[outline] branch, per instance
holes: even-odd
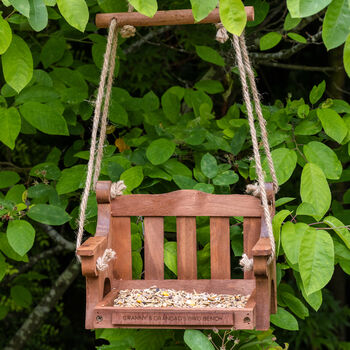
[[[299,65],[287,64],[276,62],[262,61],[258,61],[257,65],[269,66],[283,69],[287,69],[307,71],[319,71],[323,72],[336,71],[340,69],[342,68],[340,66],[339,68],[333,67],[320,67],[303,65]]]
[[[137,41],[132,44],[127,48],[126,48],[124,52],[126,55],[136,50],[151,39],[162,34],[167,31],[172,27],[169,26],[165,26],[155,30],[151,31]]]
[[[23,348],[31,337],[38,329],[50,312],[52,308],[56,305],[58,301],[73,282],[77,276],[80,270],[80,266],[74,258],[70,264],[53,285],[49,292],[43,297],[37,306],[33,309],[31,313],[14,335],[4,350],[19,350]]]
[[[314,43],[320,38],[321,38],[322,32],[322,30],[314,35],[310,37],[310,38],[306,44],[302,43],[299,43],[295,45],[288,49],[286,49],[273,53],[250,53],[250,57],[258,63],[261,61],[281,60],[289,58],[309,45],[309,44]]]
[[[6,276],[1,283],[5,284],[10,282],[17,276],[26,272],[35,265],[35,264],[41,260],[46,259],[64,250],[65,249],[61,246],[59,245],[55,247],[42,252],[39,254],[30,258],[28,262],[20,267],[16,273],[9,275]]]
[[[61,246],[66,250],[70,251],[74,251],[75,249],[75,245],[74,243],[67,240],[56,231],[52,226],[44,224],[39,224],[40,227],[47,233],[49,237],[59,245]]]

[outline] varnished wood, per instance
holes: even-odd
[[[131,232],[130,217],[111,217],[111,231],[109,235],[109,238],[111,241],[109,245],[116,253],[116,258],[112,261],[111,265],[113,265],[113,274],[115,279],[121,279],[125,280],[132,279],[132,261],[131,238]]]
[[[103,182],[98,187],[98,219],[96,236],[89,239],[81,246],[78,252],[82,259],[82,269],[86,279],[86,328],[166,328],[211,329],[215,327],[219,329],[249,329],[268,330],[270,313],[276,312],[276,277],[275,260],[267,264],[271,251],[271,247],[262,213],[260,200],[250,196],[228,195],[212,195],[190,190],[181,191],[160,195],[133,195],[121,196],[109,203],[109,194],[110,182]],[[113,301],[120,289],[147,288],[155,285],[159,287],[189,291],[250,295],[248,302],[243,309],[178,309],[172,308],[156,309],[122,308],[113,306]],[[244,251],[254,262],[252,272],[245,273],[245,280],[230,280],[230,242],[229,219],[231,215],[244,216]],[[196,223],[195,216],[210,216],[211,280],[197,280]],[[178,270],[178,280],[164,280],[163,216],[177,216]],[[132,261],[130,216],[146,216],[145,212],[149,214],[144,220],[145,237],[144,244],[145,270],[145,280],[132,280]],[[96,261],[107,247],[116,250],[117,258],[109,263],[109,268],[105,271],[96,271]],[[267,188],[272,216],[274,212],[274,203],[273,192]]]
[[[130,25],[137,26],[154,26],[173,25],[196,24],[191,10],[187,9],[188,10],[179,10],[159,11],[151,18],[136,12],[111,13],[97,14],[96,17],[96,26],[99,28],[107,28],[114,17],[117,21],[118,26]],[[219,9],[214,9],[207,17],[198,23],[216,23],[220,22]],[[254,8],[250,6],[245,7],[248,21],[254,21]]]
[[[259,239],[261,230],[261,218],[259,218],[245,217],[243,223],[243,232],[244,248],[244,252],[248,257],[250,259],[253,257],[252,250],[256,243]],[[244,278],[246,279],[250,279],[254,278],[254,272],[252,271],[244,271]]]
[[[231,277],[230,250],[231,252],[230,243],[230,237],[229,218],[227,217],[219,218],[213,216],[210,220],[210,246],[211,268],[211,279],[230,279]]]
[[[222,217],[239,216],[260,217],[262,214],[261,204],[259,199],[248,195],[220,195],[210,194],[194,190],[182,190],[163,194],[140,194],[119,196],[111,201],[112,216],[177,216],[201,216]]]
[[[176,221],[177,225],[177,265],[178,279],[193,280],[197,279],[197,251],[196,228],[196,217],[177,217]]]
[[[145,269],[145,279],[161,280],[164,279],[164,221],[163,217],[144,217],[144,229],[145,233],[144,238]]]
[[[96,185],[96,196],[98,204],[107,203],[109,203],[111,199],[110,197],[111,181],[98,181]]]

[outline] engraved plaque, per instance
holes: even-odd
[[[116,325],[180,325],[189,326],[202,325],[233,326],[233,312],[212,312],[208,313],[202,312],[203,313],[189,311],[185,312],[181,311],[168,311],[164,312],[158,311],[151,312],[137,311],[119,311],[112,314],[112,323]]]

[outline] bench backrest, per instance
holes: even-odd
[[[229,219],[233,216],[243,216],[244,250],[248,257],[252,257],[251,250],[261,235],[262,211],[261,203],[259,199],[249,195],[215,195],[193,190],[183,190],[162,194],[145,194],[123,195],[111,200],[107,188],[108,182],[99,182],[96,193],[99,205],[99,215],[106,212],[106,204],[109,208],[109,246],[116,251],[117,257],[114,262],[114,278],[126,280],[132,279],[131,223],[130,217],[137,216],[142,216],[144,221],[144,278],[150,280],[164,280],[164,216],[171,216],[176,217],[177,234],[177,263],[178,279],[192,280],[197,278],[197,255],[196,216],[210,216],[211,279],[231,279],[230,244],[230,228]],[[253,278],[252,272],[245,272],[245,278]],[[101,221],[99,217],[99,225]]]

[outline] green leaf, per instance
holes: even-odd
[[[283,197],[276,200],[275,205],[276,208],[292,201],[296,199],[297,198],[291,197]]]
[[[270,321],[275,325],[280,328],[288,330],[293,331],[299,330],[298,323],[294,316],[284,309],[280,307],[277,308],[277,313],[270,316]]]
[[[16,35],[13,36],[11,43],[7,50],[2,56],[2,63],[3,73],[6,81],[13,89],[19,93],[31,80],[33,75],[33,61],[31,52],[29,48],[23,39]]]
[[[303,202],[310,204],[314,209],[316,214],[314,216],[316,220],[320,220],[328,210],[330,206],[331,202],[331,195],[328,183],[325,176],[323,172],[317,165],[312,163],[309,163],[304,166],[301,177],[301,184],[300,191],[301,197]]]
[[[315,85],[312,89],[309,96],[310,102],[313,104],[317,103],[323,95],[325,91],[326,87],[326,84],[324,80],[318,85]]]
[[[280,244],[281,238],[280,240],[281,232],[280,234],[282,224],[284,221],[291,213],[289,210],[283,210],[279,212],[273,217],[272,224],[273,228],[273,232],[275,239],[276,252],[276,256],[278,257]]]
[[[217,0],[209,0],[205,1],[199,0],[189,0],[191,1],[192,11],[196,22],[198,22],[207,17],[212,10],[214,10],[217,4]]]
[[[332,2],[332,0],[316,0],[318,1],[310,0],[287,0],[287,6],[293,18],[297,17],[301,17],[301,18],[310,16],[315,14],[322,10]]]
[[[71,218],[65,211],[65,210],[60,207],[52,205],[44,204],[39,204],[32,206],[28,212],[28,216],[33,220],[44,224],[51,225],[62,225],[67,222],[71,220]]]
[[[293,40],[298,42],[301,43],[306,44],[307,42],[306,37],[305,39],[302,35],[295,33],[288,33],[287,36]]]
[[[38,102],[25,102],[20,108],[20,112],[26,121],[30,122],[29,123],[40,131],[52,135],[69,135],[67,124],[65,119],[57,109],[54,105],[47,104],[43,104]]]
[[[25,205],[21,202],[23,202],[23,194],[25,190],[25,189],[24,185],[20,184],[17,184],[9,189],[7,193],[6,192],[5,200],[18,204]]]
[[[217,161],[215,157],[208,153],[207,153],[202,157],[201,162],[201,170],[206,177],[210,178],[210,179],[215,177],[217,175],[218,171]]]
[[[220,93],[224,91],[224,88],[220,81],[214,80],[201,80],[195,84],[195,88],[199,90],[202,90],[210,94],[215,94]]]
[[[113,123],[122,125],[127,126],[128,124],[128,114],[122,105],[117,102],[112,100],[110,105],[109,118]]]
[[[33,227],[29,222],[22,220],[14,220],[9,222],[7,229],[7,234],[8,242],[15,252],[22,256],[28,252],[32,247],[34,243],[35,231]]]
[[[57,4],[61,14],[71,26],[77,29],[82,32],[84,32],[87,23],[89,19],[89,12],[88,7],[85,0],[57,0]]]
[[[28,289],[23,286],[19,285],[14,285],[16,286],[11,287],[10,293],[11,297],[15,303],[19,306],[24,308],[28,308],[31,306],[32,302],[32,295]]]
[[[244,6],[241,0],[219,0],[219,6],[220,18],[224,26],[227,30],[229,32],[236,35],[241,35],[246,25],[247,21],[247,17]]]
[[[63,170],[59,179],[56,186],[57,193],[60,195],[73,192],[84,186],[86,175],[86,166],[81,164]]]
[[[199,330],[195,330],[187,329],[184,334],[184,340],[187,346],[192,350],[213,350],[215,349],[211,342],[209,340],[207,336],[200,331]]]
[[[214,186],[210,184],[201,183],[197,183],[194,187],[193,185],[193,189],[196,190],[208,193],[213,193],[214,191]]]
[[[179,175],[186,176],[192,178],[192,172],[187,166],[182,163],[181,163],[175,159],[170,159],[163,164],[162,163],[162,168],[171,175]]]
[[[0,189],[7,188],[12,186],[18,182],[20,180],[20,176],[15,172],[11,171],[0,171]]]
[[[350,29],[350,9],[349,5],[348,0],[333,0],[328,7],[324,18],[323,25],[322,36],[324,43],[328,50],[338,47],[344,43],[349,33]]]
[[[146,156],[150,162],[154,165],[157,165],[162,164],[168,160],[173,154],[176,146],[175,143],[167,139],[161,138],[162,139],[155,140],[149,145],[146,151]]]
[[[0,141],[13,150],[15,146],[15,142],[19,133],[21,129],[21,118],[16,108],[12,107],[8,109],[0,109]]]
[[[181,98],[182,100],[184,94],[183,93],[179,94],[177,90],[175,88],[177,87],[173,87],[169,89],[162,95],[161,102],[165,116],[173,123],[177,122],[180,114],[181,108]],[[181,91],[183,92],[183,88]]]
[[[196,181],[189,177],[180,175],[174,175],[173,178],[174,182],[176,183],[179,188],[184,189],[192,189],[197,183]]]
[[[228,170],[224,172],[220,174],[219,174],[213,178],[213,184],[216,185],[220,186],[231,185],[238,182],[239,178],[239,177],[235,172],[231,170]]]
[[[307,224],[301,223],[294,224],[291,222],[287,222],[282,226],[281,237],[281,241],[284,252],[290,262],[294,265],[298,264],[300,245],[302,240],[305,234],[309,227]]]
[[[348,228],[339,220],[336,218],[332,216],[327,216],[323,221],[330,227],[334,230],[339,237],[345,244],[348,249],[350,249],[350,232]]]
[[[123,172],[120,177],[120,180],[123,180],[126,186],[129,193],[134,189],[138,187],[142,182],[144,177],[143,172],[142,166],[135,166]]]
[[[272,151],[271,153],[276,174],[279,186],[283,184],[289,180],[293,173],[297,163],[297,156],[294,150],[289,149],[285,148],[279,148]],[[268,163],[266,158],[265,158],[262,165],[264,170],[267,175],[265,179],[268,183],[272,181],[269,171]]]
[[[11,5],[19,12],[26,17],[29,17],[30,9],[30,5],[28,0],[8,0]]]
[[[241,150],[244,144],[248,134],[248,126],[247,124],[243,124],[235,133],[230,145],[232,153],[235,155],[239,155],[238,154]]]
[[[44,0],[29,0],[30,2],[30,10],[29,19],[28,21],[32,28],[37,32],[42,30],[47,26],[48,22],[48,14],[46,6]]]
[[[309,312],[307,308],[300,299],[299,299],[292,294],[288,292],[285,292],[281,293],[282,300],[293,313],[296,314],[299,318],[304,319],[309,316]]]
[[[322,290],[319,290],[315,292],[308,295],[306,293],[302,284],[302,282],[301,281],[299,286],[303,296],[307,303],[317,312],[322,304]]]
[[[97,2],[101,9],[105,12],[109,13],[122,12],[126,12],[127,10],[127,4],[125,1],[107,0],[97,0]]]
[[[133,251],[132,252],[132,278],[135,279],[140,279],[142,274],[143,268],[143,261],[141,256],[139,252]]]
[[[153,17],[157,10],[158,9],[157,0],[129,0],[129,3],[139,12],[144,15],[149,17]]]
[[[292,18],[290,14],[291,13],[288,13],[285,19],[284,24],[284,30],[287,31],[288,31],[296,27],[301,21],[301,19],[299,18]]]
[[[339,179],[342,173],[342,165],[338,158],[336,154],[331,148],[324,144],[320,142],[316,141],[312,141],[305,145],[304,144],[303,150],[306,157],[308,161],[317,165],[322,169],[325,175],[329,179]]]
[[[350,78],[350,34],[349,34],[346,40],[344,47],[343,55],[344,67],[347,74]]]
[[[12,31],[10,26],[7,21],[3,19],[1,15],[0,16],[0,55],[4,54],[10,45],[10,44],[12,40]]]
[[[207,46],[195,46],[196,52],[200,58],[204,60],[205,61],[224,67],[225,66],[225,62],[224,60],[218,52],[212,48]]]
[[[66,46],[66,42],[64,38],[62,37],[58,37],[54,36],[54,37],[49,38],[49,40],[45,43],[43,47],[40,55],[40,59],[44,66],[44,68],[47,68],[52,64],[61,60],[64,54]]]
[[[304,135],[308,136],[309,135],[313,135],[318,133],[322,130],[322,126],[320,122],[319,121],[303,120],[301,123],[296,126],[295,131],[294,130],[295,135]]]
[[[260,38],[260,50],[263,51],[268,50],[276,46],[281,41],[282,37],[283,36],[279,33],[275,32],[271,32],[266,34]]]
[[[317,291],[325,287],[332,277],[334,269],[334,247],[332,238],[325,230],[317,230],[313,228],[309,228],[304,235],[300,245],[299,264],[300,273],[307,296],[308,295]]]
[[[31,169],[29,174],[32,176],[36,177],[43,178],[50,180],[58,180],[61,175],[61,172],[57,165],[53,163],[48,162],[46,163],[42,163],[38,164]]]
[[[167,267],[176,275],[177,275],[177,243],[175,242],[166,242],[164,245],[164,262]]]
[[[326,134],[340,144],[344,139],[348,133],[348,129],[344,121],[337,112],[331,109],[325,108],[327,109],[317,109],[317,115],[321,122],[323,127]]]
[[[22,90],[20,94],[16,96],[16,105],[25,103],[26,102],[40,102],[44,103],[56,101],[60,97],[58,93],[52,88],[47,86],[37,85],[33,85],[35,86],[26,87],[26,88]]]

